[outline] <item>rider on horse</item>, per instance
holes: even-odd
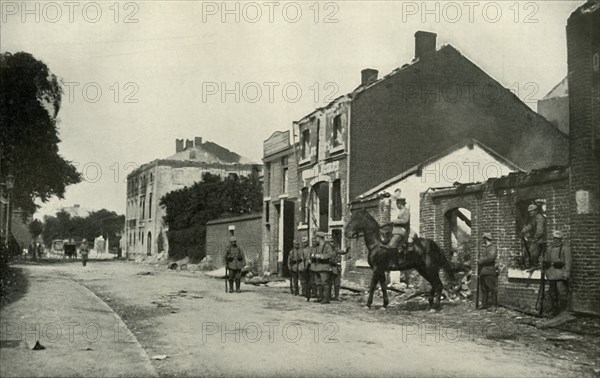
[[[410,233],[410,209],[406,207],[406,199],[401,197],[396,199],[396,204],[399,210],[398,216],[393,222],[392,238],[391,239],[387,246],[389,248],[396,249],[400,249],[400,251],[406,251],[408,247],[408,241]]]

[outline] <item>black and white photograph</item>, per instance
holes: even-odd
[[[600,377],[600,0],[498,0],[494,1],[390,0],[203,1],[199,0],[0,0],[0,377]]]

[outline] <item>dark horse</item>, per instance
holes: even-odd
[[[405,270],[416,269],[418,273],[430,283],[431,287],[428,299],[431,312],[440,309],[440,299],[443,288],[439,275],[439,270],[443,268],[454,282],[454,270],[441,249],[432,239],[415,238],[411,251],[406,254],[404,258],[400,258],[398,251],[385,247],[381,240],[379,223],[364,209],[353,214],[346,228],[345,235],[349,238],[357,238],[363,235],[368,251],[368,264],[372,268],[373,273],[369,290],[369,295],[366,306],[370,307],[373,301],[373,295],[378,283],[381,285],[383,296],[383,308],[387,307],[389,303],[386,284],[385,272],[393,270]]]

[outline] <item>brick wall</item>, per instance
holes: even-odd
[[[466,208],[471,211],[472,228],[471,232],[473,244],[471,251],[471,267],[475,270],[483,232],[491,232],[498,247],[498,255],[497,264],[500,268],[498,299],[500,303],[517,307],[530,311],[534,311],[539,287],[539,280],[531,280],[516,278],[509,278],[509,268],[516,268],[516,258],[521,255],[520,229],[522,225],[518,223],[519,213],[518,204],[529,203],[537,199],[544,199],[546,204],[547,228],[547,237],[550,241],[552,232],[555,228],[564,232],[566,242],[570,241],[571,234],[569,228],[569,191],[568,170],[559,168],[556,175],[523,186],[507,185],[506,181],[495,179],[488,180],[485,184],[473,185],[464,190],[451,189],[428,192],[423,195],[420,212],[421,220],[421,236],[433,239],[446,250],[450,249],[449,240],[449,224],[446,215],[448,211],[458,207]],[[587,261],[573,257],[573,273],[584,268]],[[510,175],[514,177],[528,177],[523,173]],[[474,281],[472,290],[477,288]],[[574,296],[573,303],[577,303]]]
[[[600,152],[600,6],[598,1],[589,1],[570,16],[567,26],[567,36],[569,79],[570,152],[571,182],[569,199],[571,210],[571,239],[573,258],[578,264],[573,267],[572,280],[574,309],[587,312],[600,313],[600,231]]]
[[[229,239],[231,235],[230,227],[235,227],[233,233],[237,239],[237,243],[241,246],[245,253],[247,258],[258,262],[257,265],[261,269],[262,253],[261,214],[252,215],[232,218],[226,218],[208,222],[206,234],[206,255],[211,257],[215,266],[219,267],[223,267],[223,257],[225,252],[225,248],[229,245]]]

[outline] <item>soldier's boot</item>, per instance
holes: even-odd
[[[487,308],[487,311],[494,311],[494,313],[497,309],[497,294],[493,293],[492,296],[492,305]]]
[[[551,310],[550,310],[552,315],[555,316],[559,315],[560,313],[559,301],[556,299],[552,299]]]
[[[233,293],[234,292],[233,285],[233,280],[229,280],[229,293]]]
[[[482,302],[480,308],[479,306],[479,310],[489,309],[489,305],[487,295],[483,295],[482,298]]]
[[[294,295],[297,296],[299,295],[299,287],[296,285],[294,289],[295,291],[294,290]]]
[[[334,288],[334,300],[336,301],[340,301],[340,286],[337,286],[337,284]]]
[[[316,302],[322,302],[324,298],[324,290],[323,286],[318,286],[317,291],[318,289],[318,300],[317,298]]]
[[[240,286],[241,288],[241,278],[239,278],[235,280],[236,287],[236,291],[237,293],[241,293]]]
[[[331,289],[330,285],[324,285],[324,296],[322,302],[321,300],[321,304],[328,304],[330,303],[331,293]]]

